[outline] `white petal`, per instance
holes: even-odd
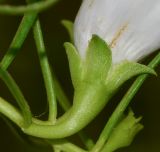
[[[160,48],[160,0],[83,0],[82,5],[78,14],[75,21],[74,28],[74,36],[75,44],[79,51],[82,57],[85,57],[85,54],[88,43],[91,38],[93,34],[97,34],[107,42],[111,46],[112,50],[113,58],[113,62],[116,63],[126,59],[131,61],[135,61],[139,60],[159,48]]]

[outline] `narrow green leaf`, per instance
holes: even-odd
[[[32,119],[32,115],[28,104],[23,95],[18,86],[14,80],[9,73],[1,68],[0,69],[0,77],[4,82],[5,83],[12,94],[13,96],[16,100],[22,112],[23,116],[25,120],[25,124],[26,126],[24,127],[28,127],[31,123]]]
[[[74,42],[73,35],[73,22],[72,22],[68,20],[62,20],[61,22],[62,24],[66,29],[67,30],[70,37],[71,42],[73,43]]]
[[[96,35],[93,35],[93,36],[90,42],[88,47],[86,56],[84,66],[84,79],[88,81],[95,81],[105,79],[110,68],[112,63],[112,60],[111,51],[109,47],[106,43],[106,42]]]
[[[80,80],[81,82],[81,64],[82,66],[81,61],[81,59],[76,49],[71,43],[67,42],[64,44],[68,58],[70,70],[72,81],[74,87],[76,87],[79,82]]]

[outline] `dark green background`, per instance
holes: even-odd
[[[47,11],[43,12],[40,16],[46,46],[49,59],[54,70],[65,90],[69,98],[72,99],[73,89],[71,84],[66,55],[63,47],[63,43],[69,40],[67,33],[60,23],[61,19],[69,19],[73,21],[80,5],[80,0],[63,0],[55,6]],[[160,81],[159,77],[150,77],[145,83],[137,95],[134,99],[131,105],[137,116],[142,115],[144,116],[142,122],[145,126],[144,130],[137,136],[132,145],[128,148],[121,150],[123,152],[159,152],[160,150]],[[31,31],[23,46],[19,54],[16,59],[13,63],[9,70],[22,90],[30,105],[33,113],[36,117],[45,111],[46,103],[46,96],[37,56],[36,54],[36,50]],[[34,151],[43,152],[52,151],[48,148],[38,147],[32,146],[32,148],[29,148],[16,138],[1,118],[0,121],[0,152],[10,152],[14,151],[19,152],[29,152]],[[21,17],[10,16],[0,15],[0,58],[2,58],[10,43],[20,22]],[[95,140],[106,121],[112,110],[115,106],[120,100],[125,91],[129,87],[130,81],[127,85],[126,83],[108,106],[105,109],[86,129],[89,135]],[[0,80],[0,95],[15,105],[15,102],[5,85]],[[76,140],[77,143],[79,143],[77,137],[73,137],[72,139]],[[155,54],[146,60],[149,61]],[[157,72],[160,73],[160,69],[159,71],[157,67]],[[19,1],[17,0],[15,3]]]

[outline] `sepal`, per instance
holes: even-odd
[[[113,89],[117,89],[125,82],[131,78],[138,75],[143,74],[151,74],[156,75],[156,72],[151,68],[141,64],[134,62],[124,61],[121,63],[113,66],[109,73],[108,78],[107,76],[106,83],[111,86],[112,86]]]
[[[61,23],[65,28],[67,31],[70,37],[71,42],[73,43],[74,42],[73,37],[73,22],[72,22],[68,20],[62,20]]]
[[[81,81],[81,77],[82,69],[81,70],[82,64],[81,59],[79,55],[77,50],[76,49],[71,43],[68,42],[64,43],[64,44],[66,51],[69,63],[69,65],[71,76],[72,82],[74,87],[76,88],[77,84]]]
[[[105,80],[105,79],[110,68],[112,63],[112,58],[111,51],[109,47],[106,43],[106,42],[96,35],[93,35],[92,39],[91,40],[87,49],[86,55],[83,66],[83,79],[86,81],[93,82],[101,80]]]

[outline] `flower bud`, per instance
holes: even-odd
[[[116,127],[113,131],[107,143],[102,151],[103,152],[106,150],[109,152],[111,152],[123,147],[129,146],[133,140],[136,134],[143,129],[143,125],[142,125],[138,122],[141,120],[141,116],[140,118],[136,118],[134,117],[134,113],[131,111],[130,111],[127,117],[122,120]]]
[[[137,61],[148,55],[160,47],[160,16],[159,18],[160,10],[160,1],[158,0],[98,0],[83,0],[81,7],[75,21],[74,28],[74,41],[77,48],[82,58],[86,57],[86,51],[90,40],[93,34],[95,34],[104,39],[111,48],[112,52],[113,64],[122,61],[122,60]]]

